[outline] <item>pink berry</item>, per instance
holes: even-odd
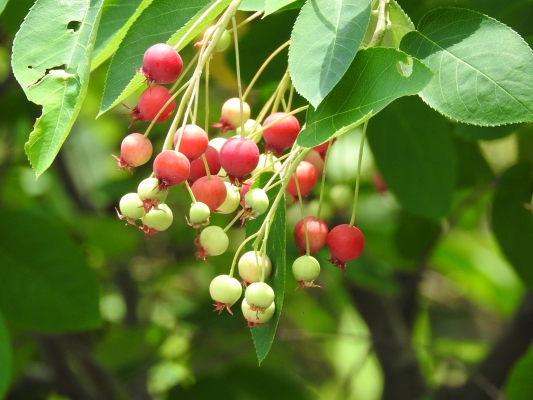
[[[241,103],[239,98],[231,98],[224,103],[222,107],[220,122],[213,124],[213,127],[220,128],[222,134],[241,126],[242,121],[246,122],[250,116],[250,108],[248,104],[244,101],[242,104],[243,113],[241,118]]]
[[[190,170],[190,164],[188,159],[181,153],[170,150],[166,150],[157,155],[154,161],[153,168],[155,177],[158,179],[159,185],[159,190],[164,190],[168,187],[178,185],[184,182],[188,179]]]
[[[304,197],[308,195],[317,183],[318,179],[318,175],[316,170],[314,166],[310,163],[306,161],[301,161],[296,170],[296,174],[298,178],[299,187],[301,196]],[[292,195],[296,198],[298,197],[298,193],[294,176],[294,173],[291,177],[286,189],[288,193]]]
[[[309,242],[310,254],[316,254],[326,243],[328,235],[328,228],[326,224],[322,219],[318,219],[312,216],[307,216],[305,219],[307,227]],[[301,255],[306,254],[306,244],[304,224],[304,220],[302,219],[295,225],[294,234],[295,243],[299,250]]]
[[[135,167],[145,164],[151,157],[152,153],[152,145],[149,139],[145,138],[141,133],[133,133],[126,136],[121,143],[121,157],[119,158],[113,155],[118,161],[118,165],[121,169]]]
[[[200,157],[207,149],[209,140],[206,132],[200,127],[196,125],[186,125],[177,130],[174,136],[173,142],[175,147],[176,147],[179,141],[179,147],[175,150],[178,151],[185,155],[191,161]]]
[[[161,84],[166,84],[174,82],[178,78],[181,73],[183,65],[182,59],[176,50],[171,46],[165,43],[158,43],[148,48],[145,53],[143,59],[143,63],[141,73],[145,75],[149,83],[155,82]]]
[[[257,167],[259,160],[259,150],[257,145],[253,140],[240,137],[232,137],[226,141],[220,150],[219,157],[222,168],[227,172],[228,176],[233,183],[236,179],[242,183],[242,178],[249,174]]]
[[[218,209],[222,204],[226,198],[227,192],[226,186],[220,177],[216,175],[212,175],[210,179],[206,177],[202,177],[194,182],[191,188],[196,200],[206,204],[212,212]]]
[[[210,174],[215,175],[220,171],[221,167],[219,159],[219,153],[214,147],[208,146],[204,154],[206,158]],[[207,175],[207,173],[203,159],[203,156],[190,163],[190,169],[189,182],[193,182],[202,177]]]
[[[132,111],[132,113],[128,115],[134,118],[132,124],[137,121],[152,121],[170,98],[172,96],[166,88],[161,86],[151,86],[142,93],[136,106]],[[174,111],[175,107],[175,100],[172,100],[170,104],[168,105],[157,119],[156,122],[162,122],[169,118]]]
[[[291,115],[276,123],[263,131],[263,137],[266,143],[266,150],[269,150],[273,152],[279,157],[283,151],[293,145],[300,131],[300,124],[296,117]],[[288,114],[284,112],[277,112],[272,114],[265,119],[262,125],[263,127]]]
[[[364,246],[364,237],[360,230],[357,227],[346,224],[335,226],[329,233],[327,239],[327,245],[332,257],[328,261],[338,267],[345,273],[345,263],[359,257],[363,250]]]
[[[326,142],[314,147],[313,149],[319,153],[321,154],[325,154],[326,150],[327,151],[329,143],[329,141]],[[337,139],[335,138],[333,139],[332,140],[332,145],[334,144]]]

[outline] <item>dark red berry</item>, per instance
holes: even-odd
[[[150,85],[153,82],[161,84],[166,84],[174,82],[179,76],[182,70],[183,64],[181,57],[173,47],[165,43],[158,43],[148,48],[144,55],[142,68],[140,72],[145,75]]]
[[[204,154],[206,158],[210,174],[216,175],[220,171],[221,167],[219,159],[219,154],[217,150],[211,146],[208,146]],[[202,177],[207,175],[207,173],[203,159],[203,156],[190,163],[190,169],[189,182],[193,182]]]
[[[151,157],[152,153],[152,145],[149,139],[145,138],[141,133],[132,133],[124,138],[121,144],[121,157],[119,158],[113,155],[118,161],[118,165],[121,169],[135,167],[145,164]]]
[[[313,216],[305,217],[309,239],[310,254],[316,254],[326,243],[328,235],[328,228],[326,224],[322,219],[318,219]],[[294,234],[295,243],[299,250],[301,255],[306,254],[306,242],[304,224],[304,220],[302,219],[295,225]]]
[[[290,115],[263,131],[263,137],[266,143],[266,150],[269,150],[273,152],[279,157],[283,151],[293,145],[300,131],[300,124],[296,117]],[[285,112],[277,112],[272,114],[265,119],[262,125],[263,127],[273,122],[274,121],[287,115]]]
[[[136,106],[129,115],[134,118],[132,124],[137,121],[152,121],[170,98],[171,98],[171,94],[165,87],[159,86],[153,86],[148,88],[142,93]],[[169,118],[174,111],[175,107],[175,100],[172,100],[170,104],[168,105],[157,119],[156,122],[162,122]]]
[[[236,179],[242,183],[242,178],[249,174],[257,167],[259,160],[259,150],[255,142],[250,139],[239,137],[232,137],[226,141],[220,150],[219,157],[222,168],[227,172],[228,176],[233,183]]]
[[[331,257],[328,261],[338,267],[345,273],[345,263],[359,257],[363,250],[364,246],[364,237],[360,230],[357,227],[346,224],[335,226],[329,233],[327,239],[327,244],[328,248],[331,253]]]
[[[226,186],[220,177],[216,175],[212,175],[210,179],[205,176],[196,180],[191,187],[193,193],[196,201],[206,204],[212,212],[219,208],[226,198],[227,192]]]
[[[301,161],[296,170],[296,174],[298,178],[299,187],[301,196],[304,197],[309,194],[316,184],[318,180],[318,175],[316,170],[314,166],[310,163],[306,161]],[[296,198],[298,197],[298,193],[294,176],[294,174],[292,174],[289,182],[286,189],[288,193],[292,195]]]
[[[325,153],[327,150],[329,143],[329,141],[326,142],[314,147],[313,149],[319,153]],[[335,137],[332,142],[332,146],[333,144],[337,140]]]
[[[153,166],[154,175],[158,180],[159,186],[159,190],[164,190],[168,187],[178,185],[184,182],[188,179],[190,170],[190,164],[188,159],[181,153],[170,150],[165,150],[156,156]]]
[[[179,141],[179,148],[175,149],[183,154],[192,161],[198,158],[206,151],[209,141],[207,133],[202,128],[197,125],[191,124],[193,125],[186,125],[177,130],[174,136],[173,142],[175,147],[176,147]]]

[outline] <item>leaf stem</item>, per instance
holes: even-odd
[[[327,167],[331,146],[332,148],[333,139],[330,139],[327,150],[325,155],[322,176],[321,186],[319,198],[319,205],[317,210],[317,214],[316,218],[319,219],[321,213],[325,188],[325,184]]]

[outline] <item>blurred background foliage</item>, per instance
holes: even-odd
[[[258,367],[250,335],[237,307],[235,315],[214,315],[207,287],[214,276],[228,271],[234,251],[244,236],[243,229],[232,229],[229,252],[210,260],[210,266],[194,258],[193,241],[196,233],[183,219],[189,207],[187,194],[180,188],[170,188],[169,202],[176,220],[170,229],[147,240],[141,232],[117,219],[115,209],[122,194],[136,190],[139,180],[151,173],[149,165],[137,169],[133,175],[118,170],[110,154],[117,154],[123,135],[147,127],[141,122],[128,131],[127,109],[118,107],[96,119],[108,61],[92,72],[88,94],[77,122],[54,164],[36,181],[22,148],[41,109],[28,102],[9,69],[12,40],[32,0],[12,0],[0,16],[0,217],[3,248],[16,249],[24,263],[24,275],[13,284],[1,278],[0,304],[11,345],[11,368],[0,353],[0,377],[11,377],[5,390],[7,399],[342,399],[375,400],[381,398],[384,378],[367,325],[354,302],[353,290],[359,288],[386,299],[393,299],[401,293],[404,280],[415,278],[417,307],[412,319],[411,344],[430,388],[463,385],[475,365],[485,358],[516,309],[526,289],[523,282],[501,252],[490,228],[491,206],[498,177],[519,159],[533,161],[531,124],[499,128],[478,128],[456,125],[437,115],[454,147],[458,173],[453,205],[447,219],[431,221],[402,209],[383,185],[370,146],[366,145],[357,221],[367,240],[364,256],[348,265],[346,277],[325,261],[330,255],[325,249],[318,254],[323,270],[319,280],[322,290],[294,290],[296,283],[288,273],[284,308],[275,342],[267,359]],[[361,132],[354,131],[338,138],[327,166],[326,202],[323,213],[330,226],[349,219]],[[470,8],[487,14],[511,26],[531,45],[533,41],[533,1],[404,0],[399,3],[416,24],[427,10],[445,5]],[[249,24],[240,37],[241,69],[244,82],[248,82],[265,58],[288,38],[298,10],[289,10]],[[222,102],[236,95],[234,50],[215,55],[211,63],[211,119],[216,120]],[[267,68],[249,98],[253,116],[270,94],[286,68],[286,51]],[[294,224],[301,218],[298,207],[288,206],[287,253],[289,267],[298,254],[291,237]],[[151,136],[155,148],[161,148],[167,124],[156,125]],[[318,191],[307,199],[307,211],[316,212]],[[80,290],[72,303],[64,295],[69,285]],[[7,259],[0,259],[0,277],[9,278]],[[69,324],[68,317],[86,313],[88,321]],[[21,309],[17,304],[26,295],[36,307]],[[216,215],[211,222],[225,226],[227,217]],[[195,50],[188,46],[181,55],[188,60]],[[297,96],[294,108],[305,103]],[[55,318],[62,323],[46,327]],[[126,103],[135,106],[135,97]]]

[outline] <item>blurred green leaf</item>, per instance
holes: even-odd
[[[344,76],[316,110],[310,108],[307,113],[306,127],[298,136],[297,143],[304,147],[313,147],[348,131],[376,114],[394,100],[403,96],[416,94],[429,83],[433,76],[432,72],[418,60],[392,48],[375,47],[359,51],[352,64]]]
[[[478,145],[476,142],[462,140],[454,137],[454,145],[458,163],[458,176],[457,187],[461,188],[468,187],[472,187],[478,185],[488,185],[493,176],[493,172],[487,161],[482,154]]]
[[[7,4],[7,2],[10,0],[0,0],[0,14],[2,13]],[[1,395],[1,391],[0,393]]]
[[[259,328],[250,328],[256,351],[259,364],[265,359],[273,342],[281,314],[283,304],[285,285],[286,253],[286,225],[285,218],[286,210],[284,198],[281,199],[271,220],[266,251],[273,265],[273,272],[270,278],[265,281],[273,288],[275,295],[275,315],[264,325]],[[267,192],[270,203],[269,210],[255,219],[246,221],[246,237],[258,232],[263,224],[268,213],[270,212],[273,203],[282,186],[278,185]],[[264,187],[272,176],[272,173],[262,173],[254,182],[251,188]],[[253,239],[244,247],[248,251],[252,250]]]
[[[264,16],[266,16],[275,12],[291,3],[292,3],[296,0],[265,0],[265,12]]]
[[[370,0],[344,0],[333,2],[326,0],[314,0],[308,2],[303,6],[292,31],[289,53],[289,68],[293,84],[298,92],[316,108],[341,79],[350,66],[364,37],[370,19],[371,5]]]
[[[397,229],[395,233],[395,244],[400,255],[414,262],[413,268],[419,267],[418,262],[428,255],[442,231],[441,224],[409,213],[401,213]]]
[[[401,205],[414,215],[431,219],[437,219],[447,214],[451,207],[456,182],[457,164],[448,123],[437,113],[432,110],[416,97],[405,97],[394,102],[369,122],[368,129],[368,139],[377,165],[390,191],[394,194]]]
[[[505,388],[506,400],[529,400],[533,398],[533,382],[531,379],[531,372],[533,368],[533,351],[530,351],[515,363],[509,375]]]
[[[462,124],[460,123],[455,126],[455,132],[457,136],[463,139],[472,141],[483,140],[493,140],[502,138],[509,135],[519,129],[519,125],[513,124],[509,125],[495,126],[485,127],[487,126],[481,126]]]
[[[47,218],[27,212],[4,210],[0,210],[0,226],[9,227],[9,235],[5,235],[0,244],[0,257],[2,264],[0,271],[0,281],[4,283],[0,295],[0,306],[7,320],[29,329],[46,332],[69,332],[98,327],[101,323],[99,311],[99,288],[95,275],[88,267],[84,256],[64,228]]]
[[[11,378],[12,358],[12,352],[10,339],[8,330],[6,326],[1,311],[0,314],[0,398],[3,399],[10,385]]]
[[[532,180],[533,170],[530,164],[519,163],[506,170],[500,177],[493,202],[492,211],[492,228],[503,253],[521,278],[528,287],[533,287],[533,270],[530,265],[533,258],[533,221],[532,210],[527,209],[525,205],[530,205],[533,191],[533,184]]]
[[[405,35],[401,42],[400,49],[422,61],[436,73],[435,79],[419,94],[425,102],[444,115],[458,121],[476,125],[490,126],[529,121],[533,121],[533,101],[531,95],[533,88],[531,77],[533,73],[533,54],[530,48],[517,33],[503,24],[482,14],[470,10],[451,8],[442,8],[428,12],[419,23],[418,30]]]
[[[52,163],[66,138],[80,110],[88,86],[90,60],[99,20],[102,0],[75,0],[67,2],[59,2],[55,0],[38,0],[27,15],[14,40],[12,61],[14,74],[30,101],[43,106],[43,113],[36,123],[25,146],[25,150],[37,176],[41,175]]]

